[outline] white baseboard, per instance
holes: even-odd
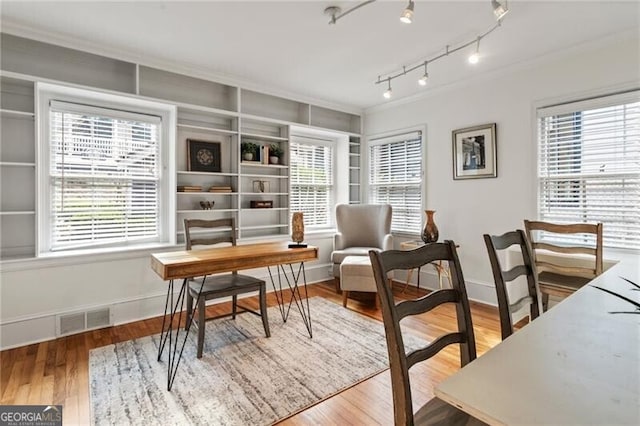
[[[0,326],[0,350],[4,350],[42,342],[57,338],[56,318],[61,315],[102,308],[111,308],[111,325],[120,325],[163,315],[167,293],[156,293],[133,299],[119,301],[99,306],[74,306],[63,312],[49,313],[43,315],[4,321]],[[326,264],[320,264],[305,267],[307,281],[308,285],[329,280]],[[266,269],[252,270],[252,275],[263,279],[267,282],[268,292],[273,291]],[[210,303],[222,303],[230,298],[210,301]],[[176,295],[180,287],[179,284],[176,288]],[[287,289],[285,279],[282,284]],[[243,297],[251,297],[250,293]],[[278,277],[274,275],[276,282]]]

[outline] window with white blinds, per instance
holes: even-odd
[[[539,143],[539,218],[544,221],[559,223],[603,223],[603,233],[604,247],[640,249],[640,91],[628,93],[546,108],[538,109]],[[572,243],[569,239],[560,242]]]
[[[290,212],[303,212],[305,228],[324,228],[332,226],[331,214],[333,205],[333,149],[331,141],[317,140],[293,136],[290,145]]]
[[[375,204],[391,204],[393,209],[392,224],[392,231],[398,232],[419,233],[421,229],[422,191],[422,137],[421,132],[413,132],[389,137],[381,138],[370,141],[369,156],[369,202]]]
[[[50,104],[48,140],[49,160],[48,164],[50,217],[49,226],[50,250],[60,250],[157,241],[160,234],[160,179],[161,175],[160,146],[160,117],[126,112],[52,100]]]

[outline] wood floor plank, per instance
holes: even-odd
[[[94,348],[159,333],[162,326],[162,316],[104,329],[95,330],[42,343],[0,352],[0,404],[63,404],[64,424],[90,424],[89,377],[89,351]],[[389,373],[385,371],[281,422],[282,425],[336,424],[345,425],[393,424],[393,411]],[[459,352],[457,347],[449,347],[427,362],[415,366],[411,372],[414,405],[416,409],[433,397],[433,387],[459,369]],[[406,332],[430,340],[444,332],[454,330],[456,326],[454,308],[449,306],[442,306],[429,313],[404,319],[402,324]],[[471,306],[478,356],[500,342],[499,320],[496,308],[472,302]],[[320,296],[341,306],[343,296],[335,293],[333,280],[309,287],[309,297]],[[381,321],[381,312],[370,302],[349,299],[348,309]],[[426,294],[422,289],[419,293],[411,287],[402,293],[404,283],[394,283],[394,291],[398,297],[403,298]],[[230,311],[230,303],[208,306],[208,313],[213,315]],[[257,296],[241,302],[252,309],[258,309]],[[268,293],[267,304],[273,306],[277,303],[274,293]]]
[[[54,383],[55,377],[52,375],[48,375],[43,377],[41,385],[40,401],[39,404],[54,405]]]
[[[0,404],[18,404],[14,402],[19,388],[23,373],[24,365],[24,360],[16,357],[13,364],[11,369],[9,371],[9,376],[4,391],[0,400]]]

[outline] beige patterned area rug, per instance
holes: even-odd
[[[268,425],[288,417],[388,368],[386,343],[382,323],[361,315],[321,298],[311,298],[310,303],[314,338],[309,337],[300,315],[294,306],[288,321],[284,324],[276,306],[268,309],[272,337],[266,339],[259,317],[247,314],[238,316],[236,320],[224,319],[208,322],[203,357],[197,360],[195,326],[191,331],[171,393],[167,391],[167,352],[163,356],[163,362],[157,362],[158,334],[92,350],[89,359],[92,421],[96,425],[111,424],[167,425],[172,424],[215,425]],[[417,342],[410,339],[406,346],[412,346]]]

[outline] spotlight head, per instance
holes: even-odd
[[[408,24],[412,23],[414,10],[414,1],[410,0],[408,6],[405,8],[400,17],[400,21],[404,23]]]
[[[468,62],[472,64],[477,64],[479,61],[479,54],[476,52],[475,52],[468,57]]]
[[[392,89],[390,88],[383,93],[383,97],[386,99],[390,99],[392,96]]]
[[[428,75],[426,72],[418,81],[418,84],[421,86],[425,86],[427,85]]]
[[[498,0],[491,0],[494,15],[497,21],[499,21],[507,14],[509,10],[506,4],[506,0],[504,4],[502,3]]]
[[[336,6],[329,6],[324,10],[324,14],[329,16],[330,17],[329,24],[335,24],[337,15],[340,15],[341,11],[341,8]]]

